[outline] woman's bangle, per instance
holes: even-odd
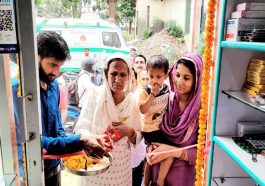
[[[135,143],[136,139],[136,135],[137,136],[135,129],[134,131],[133,129],[134,133],[132,136],[132,137],[129,138],[129,141],[133,143]]]

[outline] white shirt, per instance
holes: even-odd
[[[138,167],[140,164],[144,159],[146,155],[146,144],[144,143],[144,139],[142,139],[142,140],[139,144],[134,147],[135,146],[131,146],[131,150],[132,164],[132,168]]]
[[[87,72],[83,74],[79,77],[78,82],[78,95],[80,100],[79,101],[79,105],[78,105],[81,109],[85,101],[88,94],[88,91],[92,89],[90,88],[95,88],[96,86],[92,83],[91,79],[93,75],[92,73]]]

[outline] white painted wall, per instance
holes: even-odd
[[[138,13],[140,19],[147,19],[147,6],[150,6],[150,26],[152,26],[153,20],[157,18],[161,19],[165,21],[176,20],[179,25],[183,28],[185,27],[185,20],[186,4],[186,0],[162,0],[164,1],[158,0],[138,0],[137,2],[136,9]]]

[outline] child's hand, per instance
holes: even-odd
[[[151,88],[151,94],[152,92],[155,96],[160,92],[161,86],[159,84],[155,83]]]

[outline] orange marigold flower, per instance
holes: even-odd
[[[214,19],[215,18],[215,14],[211,13],[209,13],[207,17],[211,19]]]
[[[216,11],[215,7],[209,7],[207,10],[208,13],[212,13]]]
[[[199,134],[204,135],[206,134],[206,130],[204,129],[199,129]]]
[[[199,124],[199,127],[202,129],[206,129],[206,124]]]
[[[208,7],[215,7],[216,3],[216,1],[214,0],[210,0],[208,3]]]
[[[207,21],[207,25],[213,25],[214,24],[214,20],[212,19],[208,19]]]
[[[209,83],[211,66],[213,66],[213,62],[212,49],[215,38],[214,39],[215,20],[216,4],[216,0],[209,0],[207,10],[207,20],[205,30],[205,43],[204,56],[203,54],[204,61],[202,78],[202,82],[201,86],[202,90],[201,97],[201,108],[199,112],[200,113],[199,118],[199,128],[198,133],[199,133],[197,141],[198,143],[202,143],[204,142],[206,138],[206,134],[208,111],[208,105],[209,97],[208,99],[209,91]],[[202,168],[203,170],[204,159],[204,155],[203,151],[204,149],[204,145],[199,145],[197,148],[197,152],[196,167],[195,165],[196,171],[196,178],[195,185],[198,186],[202,186],[203,175]]]

